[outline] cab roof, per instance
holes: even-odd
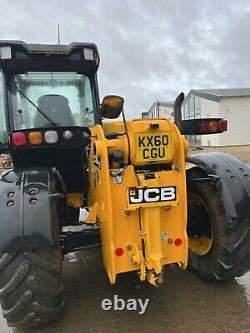
[[[45,65],[57,68],[62,67],[64,65],[79,68],[80,71],[83,67],[91,69],[95,71],[98,69],[99,61],[99,55],[97,46],[93,43],[74,42],[66,45],[50,44],[29,44],[22,41],[10,40],[0,40],[0,67],[3,69],[16,70],[19,68],[34,67],[39,66],[44,67]],[[92,58],[88,57],[90,52],[92,54]]]
[[[78,48],[89,48],[94,49],[98,56],[98,50],[96,44],[92,43],[74,42],[67,44],[29,44],[19,40],[0,40],[0,47],[3,46],[7,46],[20,47],[26,50],[30,53],[50,53],[50,52],[54,53],[69,54],[73,49]]]

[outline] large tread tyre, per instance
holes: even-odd
[[[62,259],[60,249],[51,247],[46,249],[30,250],[20,253],[0,253],[0,302],[2,309],[3,315],[10,327],[36,327],[53,320],[57,318],[63,308],[63,290],[62,267]]]
[[[231,280],[242,275],[250,269],[250,222],[249,218],[231,218],[226,215],[223,205],[215,186],[211,183],[193,182],[188,191],[188,227],[187,227],[190,245],[190,237],[194,237],[191,240],[195,241],[204,239],[204,233],[211,239],[211,243],[206,243],[207,251],[202,248],[203,254],[197,254],[197,251],[192,250],[189,245],[189,268],[196,273],[206,281],[221,280]],[[197,214],[197,208],[192,201],[194,199],[202,203],[204,211],[199,206],[198,219],[192,226],[192,215]],[[197,227],[197,222],[201,227]]]

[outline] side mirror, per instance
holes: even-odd
[[[122,97],[113,95],[107,95],[109,96],[105,96],[102,102],[101,107],[101,117],[109,119],[113,119],[118,118],[121,113],[123,109],[124,100]]]

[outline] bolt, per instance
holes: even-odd
[[[170,237],[168,240],[169,245],[170,244],[174,243],[173,242],[173,241]]]
[[[130,216],[131,215],[131,211],[129,210],[125,210],[125,214],[126,216]]]
[[[127,245],[127,250],[130,251],[132,250],[132,245]]]
[[[30,189],[29,191],[29,195],[34,196],[38,194],[38,190],[34,188],[35,189]]]
[[[15,192],[10,192],[6,195],[10,198],[11,198],[15,196]]]
[[[37,203],[37,199],[35,198],[31,198],[30,201],[31,206],[32,205]]]
[[[89,138],[89,134],[85,132],[82,133],[84,139],[88,139]]]
[[[9,200],[7,203],[7,207],[11,207],[15,205],[15,202],[13,200]]]

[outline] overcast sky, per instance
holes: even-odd
[[[239,0],[235,1],[223,0],[115,0],[21,0],[0,0],[1,15],[0,22],[0,39],[18,39],[34,43],[57,43],[57,22],[61,28],[61,43],[68,43],[75,41],[96,43],[99,49],[101,60],[99,71],[99,87],[101,98],[107,94],[119,94],[125,98],[125,109],[129,117],[139,116],[142,111],[147,111],[154,101],[172,101],[181,90],[188,94],[190,89],[199,88],[219,88],[250,87],[250,1]]]

